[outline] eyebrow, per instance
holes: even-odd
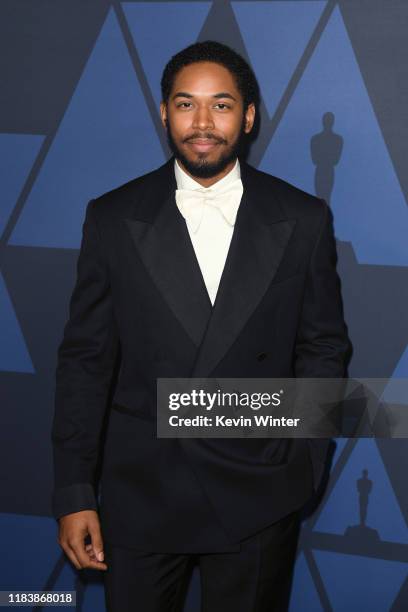
[[[235,99],[230,93],[226,92],[222,92],[215,94],[211,97],[218,99],[219,98],[228,98],[233,100],[236,101],[236,97]],[[193,95],[188,93],[189,92],[178,92],[172,96],[173,100],[178,97],[194,98],[194,96]]]

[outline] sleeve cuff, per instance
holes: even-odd
[[[64,515],[84,510],[97,510],[97,504],[93,486],[89,483],[78,483],[66,487],[62,487],[54,489],[52,497],[52,513],[55,519],[57,519]]]

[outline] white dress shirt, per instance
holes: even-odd
[[[193,231],[188,222],[187,226],[201,272],[212,304],[214,303],[233,233],[234,227],[224,218],[219,209],[212,205],[208,205],[206,201],[206,194],[213,194],[228,184],[241,178],[239,161],[237,157],[236,163],[232,170],[221,179],[209,187],[205,188],[191,177],[181,168],[176,159],[174,165],[177,189],[186,189],[191,190],[200,189],[203,195],[205,205],[201,222],[197,230]],[[243,191],[242,185],[233,195],[234,203],[238,210]]]

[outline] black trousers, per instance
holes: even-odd
[[[299,512],[294,512],[241,542],[241,551],[231,553],[177,554],[143,553],[130,549],[118,547],[105,543],[105,558],[109,568],[104,573],[105,595],[107,612],[182,612],[190,578],[194,564],[198,563],[201,580],[201,612],[288,612],[292,579],[300,528]]]

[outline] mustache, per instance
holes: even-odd
[[[184,142],[188,142],[191,140],[202,139],[209,140],[213,140],[216,142],[225,144],[227,142],[223,139],[219,138],[215,138],[212,134],[207,134],[203,135],[197,134],[190,136],[183,141]]]

